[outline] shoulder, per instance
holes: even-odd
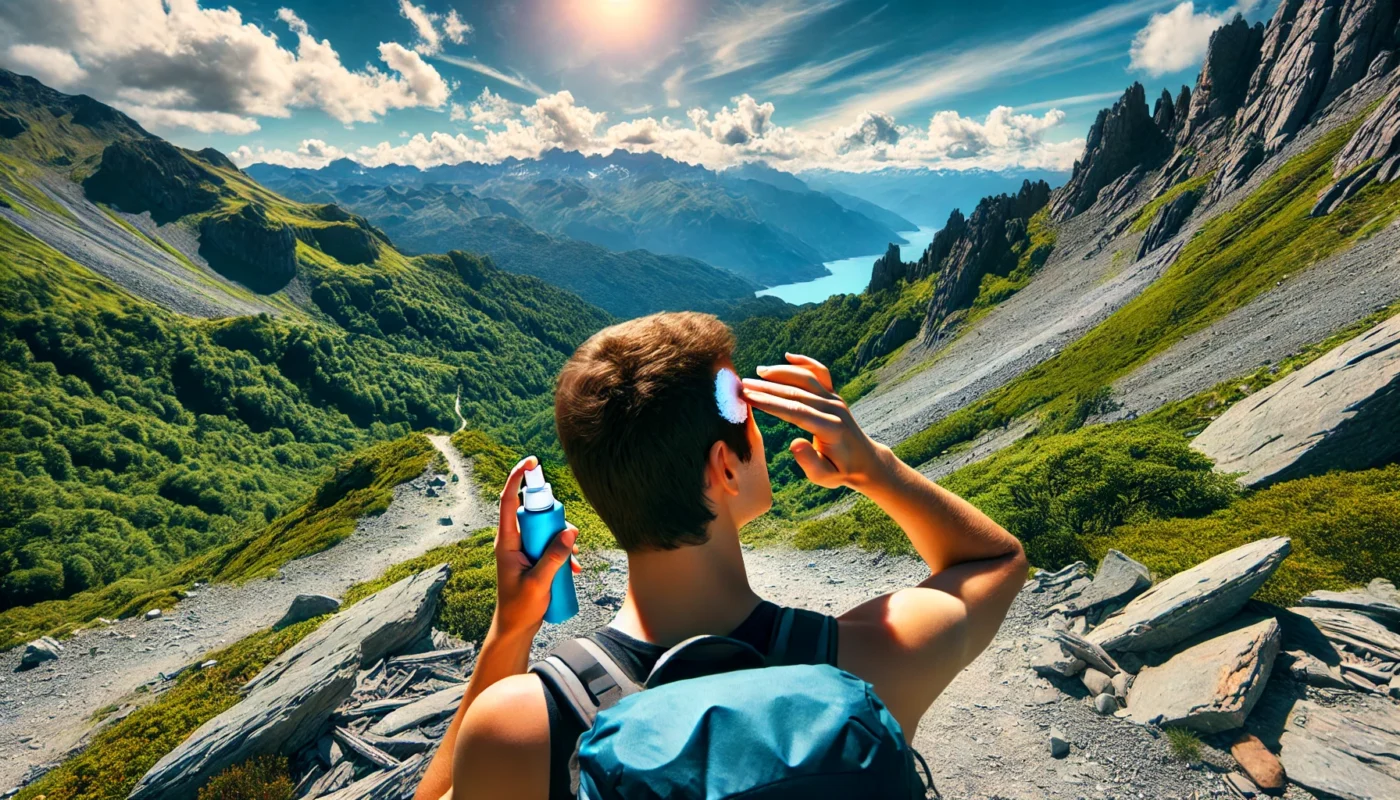
[[[472,792],[457,795],[489,797],[506,796],[545,798],[548,793],[550,742],[548,713],[541,682],[535,675],[527,673],[508,677],[488,687],[470,705],[463,720],[454,755],[454,787],[459,786],[458,776],[464,779],[460,785],[471,786]]]

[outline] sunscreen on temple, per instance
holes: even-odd
[[[536,563],[549,545],[566,527],[563,505],[554,498],[550,484],[545,481],[541,465],[526,471],[522,506],[518,509],[517,514],[523,549],[532,563]],[[578,607],[571,566],[567,563],[560,567],[551,584],[550,601],[543,620],[552,624],[561,623],[577,615]]]

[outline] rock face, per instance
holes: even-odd
[[[1352,800],[1383,800],[1400,796],[1400,705],[1391,700],[1375,696],[1354,696],[1355,700],[1344,705],[1326,706],[1270,688],[1249,726],[1266,742],[1277,741],[1279,758],[1290,780],[1315,793]]]
[[[298,594],[282,618],[275,624],[274,628],[281,628],[319,616],[338,611],[341,604],[338,599],[324,595],[316,594]]]
[[[454,713],[464,696],[467,684],[463,683],[441,690],[391,712],[374,724],[370,729],[373,734],[389,736]]]
[[[368,264],[376,260],[379,253],[379,241],[370,231],[359,225],[347,222],[309,229],[315,246],[345,264]]]
[[[1314,591],[1300,600],[1300,605],[1307,607],[1339,608],[1359,611],[1392,627],[1400,627],[1400,593],[1392,582],[1376,577],[1367,587],[1339,592],[1323,590]]]
[[[1279,623],[1273,618],[1243,618],[1207,632],[1159,666],[1144,667],[1137,675],[1128,696],[1129,715],[1136,721],[1163,726],[1179,726],[1210,733],[1239,728],[1263,692],[1279,649],[1281,635]]]
[[[1153,584],[1147,567],[1118,551],[1110,549],[1102,560],[1090,586],[1068,603],[1070,615],[1086,614],[1091,612],[1116,610],[1148,589]]]
[[[857,351],[855,365],[858,370],[875,360],[893,352],[906,342],[914,338],[918,334],[919,323],[912,319],[904,317],[895,317],[880,335],[872,337],[861,343]]]
[[[1307,366],[1229,408],[1194,440],[1191,445],[1213,459],[1218,471],[1243,474],[1240,482],[1253,486],[1338,469],[1362,469],[1382,463],[1400,453],[1400,346],[1400,316],[1396,316],[1343,344]]]
[[[44,662],[58,659],[64,648],[59,642],[51,637],[46,636],[28,643],[21,658],[21,669],[27,669],[32,668]]]
[[[245,688],[245,699],[207,722],[148,771],[129,796],[131,800],[187,800],[194,797],[199,786],[221,770],[253,755],[293,750],[312,743],[325,732],[328,715],[353,692],[359,667],[380,660],[388,653],[424,636],[449,573],[446,564],[404,579],[344,611],[268,664]]]
[[[1387,183],[1400,177],[1400,88],[1396,88],[1364,122],[1335,158],[1334,169],[1335,182],[1320,193],[1318,202],[1313,211],[1313,216],[1325,215],[1372,183]]]
[[[1111,652],[1139,652],[1170,647],[1221,623],[1234,615],[1273,572],[1290,551],[1290,540],[1285,537],[1275,537],[1257,541],[1218,555],[1163,581],[1135,599],[1084,637]]]
[[[248,203],[234,213],[214,215],[205,218],[200,225],[200,253],[215,270],[257,292],[270,293],[285,287],[297,274],[296,237],[290,225],[269,219],[261,205]]]
[[[1368,616],[1359,612],[1334,608],[1320,608],[1298,607],[1289,610],[1310,620],[1337,650],[1350,650],[1361,656],[1375,656],[1387,661],[1400,662],[1400,635]]]
[[[1140,259],[1160,247],[1177,234],[1195,209],[1202,192],[1198,189],[1184,192],[1163,206],[1149,225],[1140,242],[1136,258]]]
[[[1089,131],[1083,157],[1075,165],[1070,180],[1056,192],[1051,202],[1051,216],[1058,220],[1065,220],[1083,211],[1093,204],[1104,187],[1140,167],[1154,166],[1170,155],[1171,145],[1148,111],[1143,86],[1135,82],[1111,109],[1101,110]]]
[[[876,260],[873,265],[871,279],[866,290],[871,293],[879,292],[892,287],[901,279],[907,277],[906,267],[901,259],[901,251],[899,245],[891,243],[888,247],[885,255]]]
[[[219,201],[217,187],[224,182],[218,175],[200,166],[177,147],[159,139],[135,139],[114,142],[104,149],[98,169],[83,184],[88,196],[96,201],[109,203],[131,213],[150,212],[157,222],[165,223],[186,215],[211,210]]]
[[[1047,204],[1051,195],[1050,187],[1043,181],[1025,181],[1017,194],[988,197],[981,200],[969,219],[964,220],[959,210],[952,212],[946,226],[939,231],[914,268],[914,276],[921,277],[937,272],[939,277],[923,326],[926,340],[933,341],[937,339],[944,323],[954,311],[970,307],[984,277],[990,274],[1006,276],[1015,268],[1030,242],[1028,224],[1031,217]],[[1047,252],[1026,254],[1034,267],[1037,257],[1042,262],[1049,256]]]
[[[1261,23],[1251,26],[1238,14],[1232,21],[1212,33],[1195,94],[1191,96],[1189,110],[1180,134],[1181,141],[1188,141],[1214,121],[1232,118],[1244,100],[1249,87],[1251,76],[1258,64],[1265,29]]]

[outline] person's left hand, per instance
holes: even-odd
[[[533,633],[539,629],[548,606],[553,578],[567,560],[576,573],[581,568],[570,556],[577,551],[575,543],[579,530],[570,524],[549,545],[537,563],[532,564],[523,549],[517,516],[520,488],[525,471],[536,467],[537,459],[531,455],[518,463],[510,472],[500,499],[500,514],[495,544],[497,575],[497,599],[494,625],[509,633]]]

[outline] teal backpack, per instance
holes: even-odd
[[[937,795],[930,780],[921,779],[915,763],[928,767],[905,741],[901,728],[866,681],[834,667],[835,619],[785,608],[767,659],[747,643],[720,636],[697,636],[672,647],[658,661],[643,685],[632,681],[602,647],[588,638],[566,641],[530,669],[551,686],[584,728],[570,765],[571,791],[581,800],[697,800],[837,797],[911,799]]]

